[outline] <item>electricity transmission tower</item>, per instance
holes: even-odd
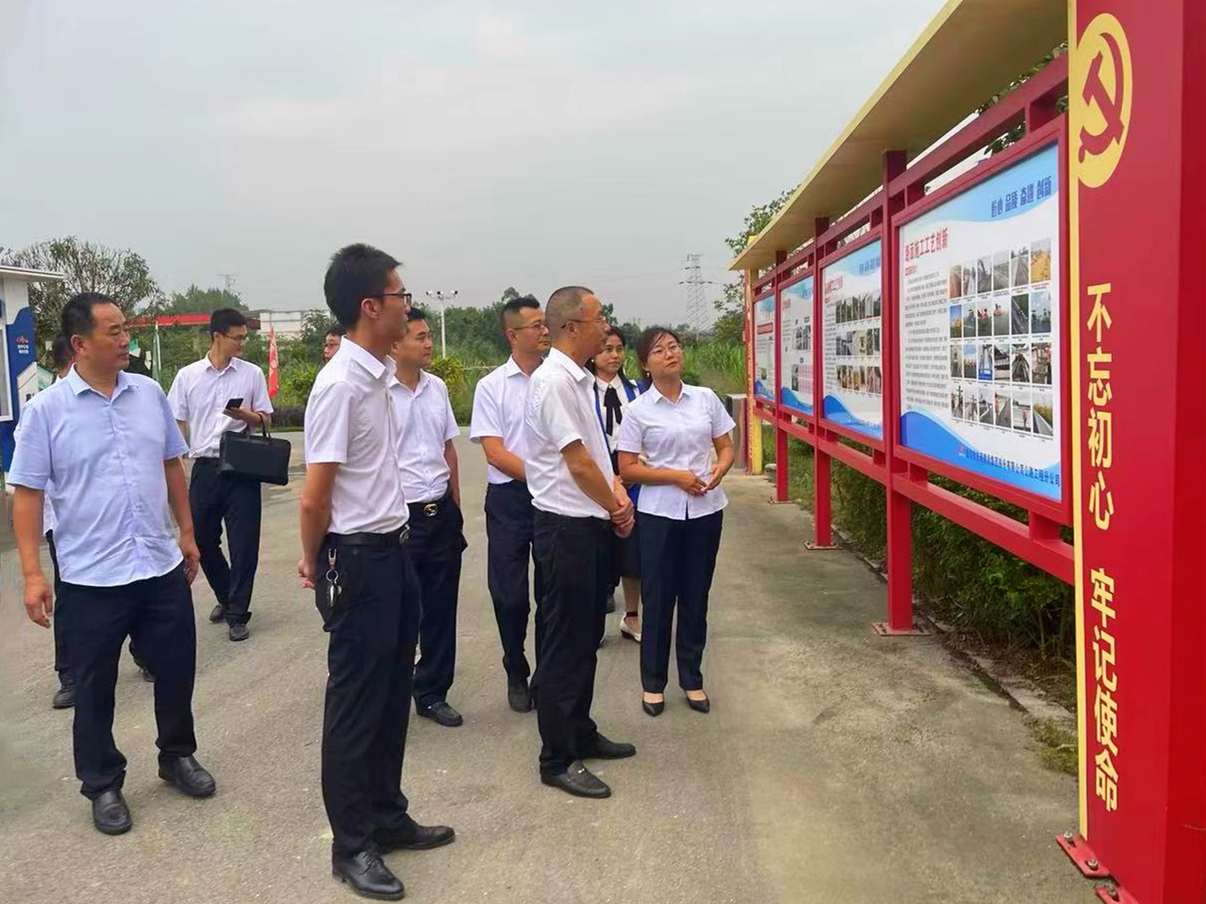
[[[233,292],[236,281],[236,275],[229,273],[220,273],[219,276],[223,279],[225,290],[229,292]]]
[[[686,260],[683,279],[679,283],[687,287],[687,323],[697,332],[701,332],[710,325],[705,286],[713,284],[713,281],[703,279],[700,263],[701,254],[688,254]]]

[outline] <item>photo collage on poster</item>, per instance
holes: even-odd
[[[878,291],[867,291],[838,300],[834,306],[835,327],[834,340],[834,352],[837,386],[845,392],[879,396],[883,390],[883,380],[881,367],[882,337],[882,293]]]
[[[1052,247],[1050,238],[1044,238],[949,267],[948,281],[950,346],[950,412],[954,419],[1041,437],[1055,438],[1052,375],[1052,326],[1053,320]]]
[[[775,388],[775,298],[773,294],[754,301],[755,319],[755,363],[754,386],[755,396],[770,401],[775,401]]]
[[[781,341],[780,366],[781,372],[780,403],[792,409],[807,414],[813,414],[814,371],[813,354],[813,331],[812,320],[814,297],[814,278],[810,275],[783,288],[780,293],[780,319]]]

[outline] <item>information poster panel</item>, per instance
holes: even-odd
[[[755,338],[755,367],[754,392],[756,397],[771,402],[775,401],[775,297],[771,294],[754,302]]]
[[[792,409],[809,415],[813,414],[813,341],[812,320],[814,293],[814,278],[810,276],[785,288],[780,292],[781,316],[781,368],[780,403]]]
[[[824,415],[829,421],[878,439],[882,438],[882,324],[881,242],[877,240],[824,267],[822,271],[824,332]]]
[[[1057,146],[1050,146],[961,193],[900,228],[900,274],[901,444],[938,460],[1056,501],[1062,498],[1061,475],[1059,283],[1060,195]]]

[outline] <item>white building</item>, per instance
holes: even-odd
[[[255,316],[259,318],[261,333],[267,334],[270,327],[274,328],[277,338],[287,339],[296,338],[301,335],[307,315],[315,314],[331,320],[330,312],[325,309],[316,309],[285,311],[265,310],[255,312]]]

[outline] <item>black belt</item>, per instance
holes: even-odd
[[[193,459],[193,466],[196,467],[203,465],[217,467],[221,460],[217,457],[198,457]]]
[[[325,539],[328,545],[339,546],[397,547],[406,543],[410,534],[410,529],[408,525],[397,530],[385,533],[362,532],[347,534],[328,533]]]
[[[437,501],[430,502],[410,503],[409,508],[412,516],[422,515],[426,517],[433,517],[439,514],[452,500],[451,492],[449,491],[443,498]]]

